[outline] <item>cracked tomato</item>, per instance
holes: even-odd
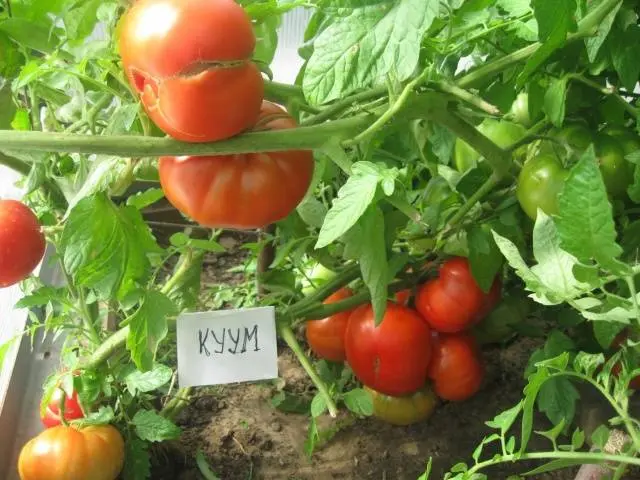
[[[306,322],[306,335],[307,341],[312,351],[320,358],[336,362],[343,362],[346,358],[344,340],[349,318],[353,310],[346,310],[319,320],[310,320]],[[353,295],[352,289],[347,288],[342,288],[331,295],[323,302],[325,305],[338,302],[347,299]]]
[[[467,334],[439,334],[434,342],[433,354],[428,374],[433,383],[435,393],[442,399],[452,401],[464,401],[477,393],[482,383],[485,371],[480,352],[473,337]]]
[[[120,25],[119,50],[125,73],[133,89],[137,92],[148,115],[161,130],[178,140],[189,142],[211,142],[231,137],[251,127],[258,117],[264,93],[264,83],[261,72],[251,59],[256,43],[251,20],[242,7],[232,0],[138,0],[123,17]]]
[[[45,430],[25,444],[20,453],[18,464],[18,469],[21,480],[115,480],[121,472],[124,462],[124,441],[119,431],[111,425],[91,426],[81,429],[69,426],[58,426]]]
[[[41,230],[41,226],[37,217],[27,206],[17,200],[0,200],[0,288],[11,286],[23,280],[32,273],[44,256],[46,245],[45,237]]]
[[[440,269],[438,278],[430,280],[419,288],[415,299],[415,306],[431,328],[438,332],[454,333],[462,331],[474,325],[490,312],[499,300],[501,296],[501,281],[497,275],[489,292],[485,294],[473,278],[468,259],[461,257],[454,257],[444,262]]]
[[[285,218],[301,201],[310,185],[314,168],[313,153],[305,150],[206,156],[161,157],[159,161],[160,182],[166,197],[176,208],[202,225],[214,228],[229,228],[244,229],[261,228]],[[261,113],[262,128],[275,130],[293,128],[297,124],[278,106],[265,100]]]
[[[346,358],[355,375],[364,385],[384,394],[398,396],[409,394],[417,391],[424,385],[431,356],[431,330],[416,311],[389,301],[382,322],[376,327],[373,309],[370,304],[359,307],[353,312],[349,320],[345,337]]]
[[[365,390],[369,393],[372,399],[373,407],[373,415],[381,420],[394,425],[405,426],[420,422],[429,418],[434,411],[438,401],[436,396],[430,386],[427,385],[413,394],[402,396],[392,396],[383,394],[365,386]]]

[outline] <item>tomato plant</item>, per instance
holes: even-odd
[[[336,362],[340,362],[346,360],[345,349],[345,335],[349,318],[352,312],[351,310],[346,310],[326,318],[319,320],[311,320],[306,323],[306,338],[312,351],[319,357],[328,360]],[[353,292],[348,288],[342,288],[329,296],[323,303],[329,304],[352,297]]]
[[[365,385],[381,393],[396,396],[413,393],[422,387],[426,380],[426,374],[431,356],[431,331],[417,313],[409,308],[390,302],[386,306],[386,312],[380,324],[376,326],[373,308],[369,304],[355,310],[350,317],[345,336],[345,347],[347,361],[357,377]]]
[[[500,298],[501,283],[497,276],[494,280],[488,293],[483,292],[473,277],[468,260],[462,257],[455,257],[448,260],[441,266],[438,278],[431,280],[420,287],[417,293],[415,302],[416,308],[424,318],[431,328],[439,332],[458,332],[469,328],[480,320],[490,311]]]
[[[67,422],[82,418],[85,416],[82,406],[79,400],[77,391],[74,390],[70,396],[61,388],[56,388],[47,405],[44,412],[41,416],[41,421],[46,428],[50,428],[63,424],[62,418]]]
[[[529,217],[535,220],[539,208],[548,215],[552,215],[558,213],[558,196],[568,175],[568,171],[564,169],[559,159],[553,154],[541,154],[525,163],[518,177],[517,192],[517,198],[522,208]]]
[[[259,115],[264,90],[261,72],[250,59],[256,45],[249,15],[233,0],[138,0],[122,18],[119,40],[119,50],[126,75],[132,87],[138,94],[150,118],[166,133],[179,140],[191,142],[208,142],[228,138],[252,127]]]
[[[0,200],[0,287],[7,287],[23,280],[33,271],[43,258],[46,244],[44,235],[41,230],[41,226],[36,216],[27,206],[20,202],[12,200]]]
[[[28,442],[21,450],[18,462],[18,469],[21,480],[74,480],[80,478],[90,480],[115,480],[122,470],[124,461],[124,441],[119,431],[114,426],[105,425],[101,426],[91,426],[80,429],[64,426],[57,426],[46,430]]]
[[[481,355],[473,337],[467,334],[439,334],[434,343],[433,357],[429,369],[429,377],[433,382],[434,391],[442,399],[452,401],[462,401],[468,399],[477,393],[481,387],[485,372],[483,361]]]
[[[162,157],[159,161],[160,182],[168,200],[182,212],[203,225],[211,227],[247,229],[264,227],[287,216],[303,198],[310,184],[314,167],[312,152],[301,150],[224,156]],[[259,118],[265,122],[260,128],[277,130],[294,128],[295,124],[291,117],[283,117],[283,110],[274,104],[265,101]]]
[[[382,394],[365,386],[365,390],[371,395],[373,404],[373,415],[382,420],[393,425],[404,426],[413,424],[427,420],[433,413],[437,405],[437,398],[430,386],[426,386],[412,394],[404,396],[396,397]]]
[[[601,173],[608,192],[614,197],[626,196],[626,192],[628,187],[631,183],[633,177],[630,165],[624,158],[625,152],[622,146],[613,137],[602,135],[595,140],[595,150]]]

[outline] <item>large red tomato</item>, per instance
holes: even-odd
[[[232,228],[241,229],[262,228],[286,217],[303,198],[310,184],[313,173],[314,163],[312,151],[290,151],[211,156],[161,157],[159,163],[160,181],[166,197],[176,208],[202,225],[217,228]],[[259,118],[265,122],[262,128],[279,130],[296,127],[292,117],[282,116],[286,112],[274,104],[265,101]]]
[[[432,359],[429,368],[429,376],[433,381],[434,390],[440,398],[451,401],[462,401],[471,397],[479,390],[483,380],[485,371],[481,356],[474,339],[469,334],[441,334],[435,339]]]
[[[350,317],[345,337],[345,346],[347,360],[357,378],[365,385],[381,393],[394,396],[406,395],[415,392],[424,386],[427,375],[427,370],[431,356],[431,331],[422,318],[414,310],[388,301],[386,312],[380,325],[376,326],[372,305],[364,305],[356,309]]]
[[[54,391],[49,403],[46,408],[43,415],[41,415],[41,421],[46,428],[51,428],[62,424],[60,413],[60,406],[62,401],[64,401],[64,419],[67,421],[83,418],[85,416],[81,405],[79,401],[77,392],[74,390],[71,396],[68,396],[63,389],[58,387]]]
[[[81,429],[73,427],[58,426],[45,430],[40,434],[32,439],[22,448],[18,462],[18,469],[21,480],[115,480],[121,471],[124,463],[124,442],[120,433],[115,427],[108,425],[92,426]]]
[[[120,28],[119,49],[124,69],[131,85],[138,93],[149,116],[164,132],[179,140],[190,142],[209,142],[231,137],[251,127],[258,116],[264,93],[264,83],[260,71],[251,60],[256,41],[250,18],[234,0],[139,0],[123,17]]]
[[[489,293],[485,294],[473,278],[468,260],[462,257],[455,257],[448,260],[441,266],[438,278],[429,281],[420,287],[416,295],[415,304],[417,309],[431,327],[438,332],[452,333],[459,332],[468,328],[483,318],[495,305],[499,301],[501,294],[501,281],[497,276]]]
[[[0,288],[4,288],[22,281],[33,271],[43,258],[46,245],[45,238],[41,230],[41,226],[35,214],[23,203],[13,200],[0,200]]]
[[[345,352],[344,340],[349,318],[353,310],[347,310],[320,320],[311,320],[306,323],[306,338],[312,350],[318,357],[335,362],[341,362],[346,359]],[[352,289],[347,288],[342,288],[331,295],[322,303],[327,304],[335,303],[345,299],[353,295]]]

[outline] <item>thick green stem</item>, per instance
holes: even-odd
[[[337,114],[356,104],[370,100],[372,100],[387,94],[387,87],[378,87],[373,89],[372,89],[349,96],[330,105],[316,115],[300,123],[303,126],[309,126],[319,124],[327,120],[332,118]]]
[[[283,104],[287,103],[293,97],[305,98],[304,97],[302,90],[299,86],[270,81],[264,81],[265,89],[265,97],[270,100]]]
[[[280,336],[294,353],[302,366],[324,399],[330,415],[335,418],[338,412],[338,409],[325,383],[320,377],[313,366],[297,340],[290,326],[281,322],[279,328]]]
[[[175,395],[164,407],[159,414],[172,421],[175,421],[180,412],[190,404],[193,387],[185,387],[178,390]]]
[[[494,174],[480,186],[478,190],[472,194],[456,213],[448,222],[448,227],[451,228],[457,225],[471,209],[471,208],[494,188],[499,181],[499,178]]]
[[[19,173],[24,176],[28,176],[31,170],[31,166],[27,163],[14,157],[8,156],[0,152],[0,165],[3,165]]]

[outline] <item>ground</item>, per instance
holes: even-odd
[[[282,388],[290,392],[313,395],[312,384],[289,350],[281,347],[279,358],[280,381],[252,384],[229,385],[209,389],[179,416],[178,422],[184,431],[181,441],[159,455],[152,478],[159,480],[193,480],[201,478],[192,456],[202,449],[211,467],[222,480],[326,480],[339,479],[416,480],[424,471],[428,458],[433,457],[432,479],[441,480],[448,469],[459,461],[470,461],[473,450],[489,430],[483,423],[518,402],[524,385],[523,372],[530,354],[540,344],[539,340],[521,338],[505,348],[492,348],[483,350],[487,366],[487,375],[481,392],[464,403],[442,403],[430,419],[420,424],[408,427],[398,427],[386,424],[374,418],[360,419],[343,427],[327,444],[317,450],[310,460],[303,451],[307,433],[308,417],[301,414],[283,413],[272,406],[270,399]],[[230,274],[227,269],[243,262],[246,250],[240,248],[246,236],[221,238],[229,249],[228,253],[208,258],[203,280],[205,284],[221,282],[243,282],[243,274]],[[487,472],[491,480],[505,480],[509,475],[526,471],[527,465],[517,464]],[[542,475],[534,477],[540,480],[574,479],[575,469]],[[534,441],[543,448],[548,447],[544,439]],[[549,428],[540,418],[540,429]]]

